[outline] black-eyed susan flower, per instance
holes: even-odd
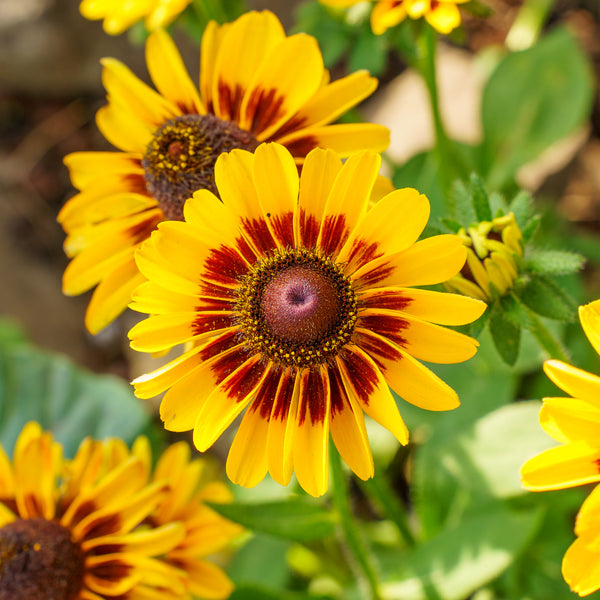
[[[155,598],[158,589],[167,591],[159,597],[172,600],[183,598],[185,591],[183,580],[177,569],[153,557],[179,544],[185,535],[183,523],[170,522],[161,527],[137,527],[157,508],[167,491],[167,483],[162,481],[147,485],[145,466],[139,458],[125,456],[119,443],[84,440],[68,470],[68,476],[63,477],[63,462],[60,445],[36,423],[30,423],[22,431],[16,444],[12,464],[0,448],[0,598],[7,600],[91,600]]]
[[[390,28],[399,24],[407,18],[416,19],[424,18],[435,30],[446,35],[461,24],[461,15],[456,5],[469,0],[372,0],[377,3],[373,8],[371,14],[371,26],[374,33],[380,35]],[[319,0],[324,4],[335,7],[345,8],[357,4],[363,0]]]
[[[489,303],[508,293],[519,275],[519,262],[523,255],[523,244],[521,231],[512,212],[489,221],[484,221],[466,228],[461,228],[457,233],[467,248],[467,261],[461,273],[450,279],[445,285],[449,290],[483,300]]]
[[[364,412],[392,432],[401,444],[407,444],[408,433],[389,387],[411,403],[429,410],[449,410],[459,405],[457,394],[419,361],[454,363],[466,360],[476,352],[476,340],[440,325],[466,324],[481,316],[485,303],[459,295],[416,289],[412,286],[439,283],[454,275],[465,262],[466,250],[459,237],[445,234],[416,242],[429,217],[429,201],[414,189],[394,190],[368,209],[369,198],[380,166],[380,156],[371,152],[353,154],[344,164],[332,150],[315,149],[307,156],[300,178],[292,154],[281,145],[261,144],[253,154],[237,149],[218,158],[215,171],[220,200],[208,190],[197,191],[184,207],[185,222],[163,222],[136,254],[139,269],[149,279],[136,290],[131,308],[151,315],[130,330],[131,346],[138,351],[161,352],[184,342],[191,346],[178,358],[133,382],[138,396],[146,399],[167,390],[159,411],[167,429],[177,431],[193,430],[194,443],[201,452],[207,450],[240,413],[247,409],[228,455],[227,473],[234,482],[253,487],[269,472],[276,481],[286,486],[294,470],[301,486],[314,497],[324,493],[328,485],[328,444],[330,431],[340,455],[360,478],[373,476],[373,461],[363,419]]]
[[[103,20],[103,27],[105,32],[111,35],[119,35],[143,18],[146,30],[151,31],[168,26],[190,4],[191,0],[82,0],[79,8],[82,16],[90,20]]]
[[[525,463],[520,471],[524,487],[536,491],[554,490],[592,483],[600,482],[600,377],[555,359],[544,362],[544,371],[553,382],[571,397],[545,398],[539,416],[541,427],[561,445],[548,449]],[[596,487],[581,507],[575,527],[577,538],[565,554],[562,566],[563,576],[574,591],[583,596],[600,589],[600,525],[598,521],[600,496],[600,488]],[[600,300],[578,308],[580,319],[584,331],[596,352],[600,354]]]
[[[241,527],[224,518],[207,506],[206,502],[228,503],[233,500],[232,493],[224,483],[214,479],[205,459],[190,459],[190,446],[184,442],[174,443],[161,455],[153,471],[148,439],[143,437],[136,440],[132,450],[145,464],[152,483],[168,482],[168,492],[148,518],[153,525],[161,527],[177,521],[183,525],[185,534],[180,540],[163,554],[162,559],[183,574],[186,593],[181,599],[190,600],[196,598],[221,600],[230,596],[234,585],[220,567],[205,558],[221,551],[244,531]]]
[[[108,93],[108,105],[98,110],[97,123],[106,138],[123,152],[80,152],[65,157],[73,184],[81,192],[67,202],[58,217],[66,232],[65,251],[72,259],[65,272],[62,286],[66,294],[79,294],[97,285],[86,314],[86,325],[91,332],[98,332],[126,308],[132,291],[142,280],[133,258],[135,249],[162,220],[181,219],[183,204],[198,188],[217,192],[214,181],[214,164],[219,154],[236,148],[254,150],[261,141],[275,140],[287,147],[300,167],[310,149],[318,146],[332,148],[345,157],[360,149],[382,150],[388,145],[389,131],[376,124],[328,124],[374,91],[377,81],[363,70],[331,83],[315,38],[301,33],[287,37],[278,19],[270,12],[251,12],[222,27],[210,22],[202,39],[200,91],[194,86],[170,37],[162,30],[150,35],[146,48],[148,67],[158,93],[139,80],[124,65],[113,59],[104,59],[103,80]]]

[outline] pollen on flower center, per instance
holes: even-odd
[[[238,293],[237,311],[244,338],[249,345],[269,359],[285,366],[305,367],[326,362],[332,359],[351,338],[357,318],[357,299],[349,280],[334,260],[303,248],[292,250],[279,250],[260,262],[243,278]]]
[[[84,558],[80,546],[72,541],[70,532],[54,521],[38,518],[25,520],[17,520],[0,528],[0,600],[74,600],[79,597],[83,582],[84,566]]]
[[[220,154],[236,149],[255,150],[258,144],[256,138],[249,132],[241,129],[234,123],[222,120],[211,114],[204,115],[183,115],[168,120],[156,131],[147,147],[142,161],[147,189],[156,200],[168,220],[183,220],[183,205],[198,189],[207,189],[217,194],[214,176],[215,162]]]

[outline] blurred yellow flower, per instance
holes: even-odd
[[[371,26],[374,33],[380,35],[388,29],[397,25],[408,17],[412,19],[425,18],[428,23],[440,33],[447,34],[461,24],[461,15],[456,5],[470,0],[371,0],[377,3],[371,11]],[[364,0],[319,0],[324,4],[334,7],[345,8],[356,4]]]
[[[189,5],[192,0],[82,0],[79,7],[82,16],[90,20],[103,20],[103,27],[105,32],[112,35],[120,34],[142,19],[144,19],[146,30],[151,31],[167,26]]]

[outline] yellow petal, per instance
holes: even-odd
[[[377,176],[381,162],[381,157],[377,154],[370,152],[364,152],[354,155],[347,159],[332,185],[324,210],[319,235],[318,244],[325,254],[336,255],[343,246],[349,235],[356,225],[366,214],[369,197]]]
[[[355,270],[367,263],[384,255],[389,255],[400,252],[414,244],[422,232],[429,218],[430,206],[427,198],[412,188],[406,188],[392,192],[377,202],[367,213],[354,230],[338,256],[338,261],[348,263],[347,271]]]
[[[282,40],[269,51],[259,69],[253,72],[241,104],[239,124],[241,128],[253,132],[259,141],[266,141],[286,121],[306,103],[320,87],[324,68],[322,56],[315,38],[305,34],[296,34]]]
[[[409,434],[385,379],[379,367],[367,353],[360,346],[346,346],[344,358],[336,357],[336,361],[347,395],[356,401],[362,410],[373,419],[391,432],[402,445],[408,444]]]
[[[540,411],[539,420],[544,430],[556,440],[565,443],[571,441],[584,441],[592,445],[600,445],[600,407],[584,399],[568,398],[544,398],[544,403]]]
[[[453,2],[446,2],[442,1],[437,3],[436,8],[427,12],[425,16],[426,21],[439,32],[443,34],[448,34],[454,29],[459,26],[461,22],[461,18],[459,10]]]
[[[63,162],[67,166],[73,186],[79,190],[83,189],[106,174],[110,174],[112,178],[119,175],[139,175],[143,176],[144,172],[140,162],[142,156],[135,153],[113,152],[98,152],[87,151],[83,152],[73,152],[64,157]]]
[[[588,339],[598,354],[600,354],[600,301],[597,300],[586,305],[579,307],[579,316],[582,327]]]
[[[170,36],[163,30],[159,30],[150,35],[146,44],[146,61],[151,78],[158,91],[183,114],[205,114],[205,109],[201,101],[199,93],[191,80],[178,51]]]
[[[322,496],[328,489],[328,460],[329,442],[330,396],[329,380],[326,367],[321,366],[307,369],[301,373],[298,408],[296,419],[296,426],[293,437],[293,454],[294,470],[299,483],[306,492],[314,497]]]
[[[600,589],[600,552],[591,551],[582,539],[577,539],[568,549],[563,557],[562,566],[562,573],[565,580],[570,587],[572,591],[582,596],[586,596]]]
[[[233,584],[224,572],[217,566],[207,561],[195,560],[197,561],[186,561],[185,566],[185,571],[189,579],[189,590],[193,595],[210,600],[224,600],[230,596],[233,590]]]
[[[573,443],[551,448],[528,460],[521,468],[521,475],[523,486],[527,489],[539,491],[565,488],[600,481],[600,469],[597,462],[600,457],[600,450],[583,442]]]
[[[262,416],[257,402],[246,411],[231,446],[227,459],[226,467],[227,475],[232,482],[247,488],[253,487],[263,480],[268,470],[267,437],[269,424],[268,419]]]
[[[240,412],[245,408],[270,370],[262,364],[260,355],[254,355],[220,382],[211,392],[205,403],[201,407],[195,423],[193,436],[194,444],[198,450],[203,451],[209,448],[231,423]]]
[[[155,131],[156,127],[150,124],[137,119],[132,119],[128,111],[115,106],[111,105],[101,107],[96,114],[96,123],[98,128],[106,139],[117,148],[126,152],[134,153],[142,155],[145,151]]]
[[[600,408],[600,377],[557,360],[546,360],[543,366],[544,371],[551,381],[571,396],[585,399],[594,404]]]
[[[312,249],[317,241],[324,207],[334,182],[342,167],[342,163],[338,155],[332,150],[316,149],[309,153],[303,166],[302,173],[300,178],[298,208],[295,220],[295,238],[296,244]]]

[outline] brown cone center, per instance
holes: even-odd
[[[222,120],[211,114],[205,115],[184,115],[167,120],[154,134],[142,159],[147,189],[156,200],[168,220],[183,220],[183,206],[196,190],[205,189],[217,194],[214,175],[215,162],[220,154],[236,149],[255,150],[258,144],[257,140],[250,132],[243,130],[231,122]]]
[[[84,570],[84,558],[80,546],[72,542],[70,532],[54,521],[38,518],[26,520],[17,520],[0,528],[0,600],[76,600],[82,587]]]
[[[331,333],[339,321],[341,305],[336,285],[331,279],[318,270],[308,267],[299,266],[289,268],[277,274],[264,288],[261,301],[261,310],[263,318],[273,335],[288,343],[297,344],[308,344],[316,342]]]

